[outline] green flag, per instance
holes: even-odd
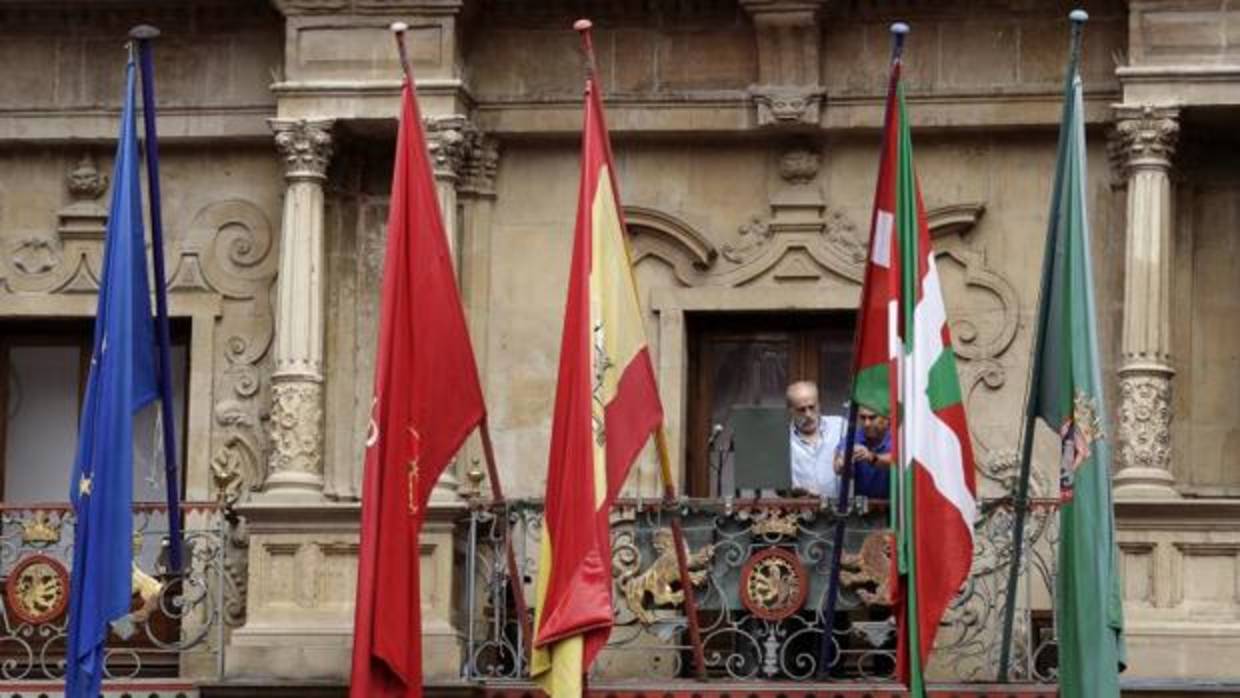
[[[1078,73],[1079,27],[1085,17],[1073,15],[1077,24],[1067,78],[1043,275],[1033,382],[1028,413],[1042,420],[1062,438],[1060,534],[1056,596],[1060,694],[1065,698],[1106,698],[1119,696],[1118,673],[1123,663],[1122,604],[1110,480],[1111,450],[1105,425],[1106,411],[1099,365],[1086,193],[1085,138],[1081,79]]]

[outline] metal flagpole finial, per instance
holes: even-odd
[[[398,50],[399,59],[405,78],[409,82],[411,87],[414,83],[412,68],[408,56],[404,38],[408,28],[408,24],[399,21],[391,23],[390,28],[394,35]]]
[[[143,24],[131,28],[128,34],[131,38],[139,40],[150,40],[158,37],[161,33],[159,29],[153,26]]]
[[[596,64],[592,40],[592,30],[593,24],[591,20],[583,18],[575,21],[571,27],[580,34],[582,42],[582,48],[585,55],[586,65],[588,73],[588,77],[593,78],[596,74]]]
[[[1083,35],[1084,26],[1088,19],[1088,13],[1084,10],[1079,8],[1070,12],[1069,17],[1071,24],[1071,43],[1070,47],[1071,55],[1071,60],[1074,65],[1079,59]]]
[[[910,30],[909,24],[903,22],[896,22],[891,25],[890,29],[893,41],[893,58],[899,58],[902,54],[905,39]]]

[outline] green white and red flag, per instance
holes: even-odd
[[[871,227],[870,249],[859,316],[858,358],[853,400],[889,417],[893,448],[892,509],[897,538],[899,642],[897,672],[914,696],[925,696],[923,674],[941,617],[968,575],[973,555],[973,524],[976,514],[974,463],[942,292],[912,158],[912,147],[902,84],[899,44],[905,28],[897,24],[897,49],[893,58],[885,116],[884,138]]]

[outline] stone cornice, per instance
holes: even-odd
[[[622,95],[606,95],[609,127],[613,133],[646,134],[676,134],[687,133],[744,134],[759,128],[748,92],[737,91],[677,95],[674,100]],[[911,123],[914,128],[944,130],[966,129],[1057,128],[1061,117],[1062,95],[1057,94],[973,95],[936,95],[910,96],[908,100]],[[559,100],[482,100],[476,106],[474,120],[482,131],[502,137],[529,135],[574,135],[580,133],[580,98]],[[806,125],[810,128],[832,131],[875,131],[881,128],[884,101],[882,95],[850,97],[829,97],[817,124]],[[1092,125],[1112,123],[1115,92],[1086,94],[1086,122]]]
[[[465,4],[463,0],[272,0],[273,7],[286,16],[345,14],[410,15],[453,15],[459,13]]]
[[[65,142],[81,143],[85,142],[114,143],[117,136],[119,109],[88,109],[67,107],[62,109],[40,109],[0,112],[0,142],[13,141],[50,143]],[[159,108],[159,135],[161,144],[177,142],[199,142],[209,140],[268,142],[272,134],[266,120],[274,113],[275,106],[271,104],[235,107]]]
[[[160,2],[136,0],[79,0],[75,2],[48,0],[0,0],[0,26],[20,26],[26,31],[49,29],[63,30],[67,23],[97,31],[107,31],[114,27],[125,29],[140,22],[166,28],[199,25],[217,25],[236,26],[254,19],[256,24],[279,18],[266,3],[249,0],[167,0]]]
[[[1117,529],[1121,531],[1134,529],[1153,528],[1160,530],[1178,529],[1213,530],[1221,529],[1240,530],[1240,500],[1232,498],[1226,499],[1210,499],[1177,498],[1173,499],[1147,499],[1119,500],[1114,503]]]

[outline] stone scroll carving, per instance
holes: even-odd
[[[268,446],[264,428],[269,412],[270,347],[274,335],[271,290],[278,260],[277,238],[266,214],[253,203],[242,200],[225,200],[206,205],[194,217],[181,242],[179,254],[174,264],[170,259],[169,291],[178,294],[212,294],[221,298],[222,313],[216,327],[215,361],[210,469],[217,496],[229,504],[236,503],[261,486],[266,471],[265,458]]]

